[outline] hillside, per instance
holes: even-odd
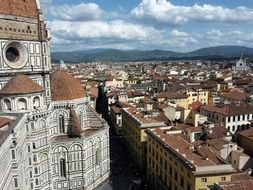
[[[79,63],[79,62],[102,61],[137,61],[160,60],[184,59],[205,59],[217,57],[221,58],[238,57],[240,56],[241,51],[243,51],[246,57],[253,57],[253,48],[244,47],[240,46],[219,46],[213,47],[203,48],[195,51],[184,53],[175,52],[171,51],[157,50],[144,50],[146,51],[138,50],[128,50],[106,49],[98,49],[82,51],[64,52],[58,52],[52,53],[52,62],[59,62],[60,58],[67,62]]]

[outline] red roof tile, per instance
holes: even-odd
[[[10,123],[12,120],[4,117],[0,117],[0,128]]]
[[[38,16],[38,10],[36,2],[36,0],[27,0],[23,1],[19,0],[1,0],[0,3],[0,13],[12,15],[24,17],[33,18],[37,18]]]
[[[51,74],[51,93],[52,99],[53,101],[70,100],[82,98],[85,96],[85,93],[83,88],[77,79],[76,79],[71,75],[66,72],[61,70],[58,70]]]
[[[45,89],[27,76],[25,75],[17,75],[10,79],[6,85],[4,86],[0,92],[0,94],[26,94],[40,92],[44,91]]]

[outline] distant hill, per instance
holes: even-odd
[[[185,53],[181,53],[177,52],[160,50],[144,50],[146,51],[138,50],[128,50],[106,49],[99,49],[79,51],[67,52],[56,52],[52,53],[52,62],[59,62],[60,59],[62,59],[66,62],[70,62],[77,63],[81,62],[100,61],[146,61],[159,60],[164,61],[162,60],[183,59],[205,59],[219,57],[217,58],[222,58],[239,57],[242,50],[246,57],[253,57],[253,48],[244,47],[240,46],[218,46],[214,47],[203,48],[195,51]]]

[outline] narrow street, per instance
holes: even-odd
[[[134,182],[138,182],[140,179],[138,171],[135,167],[132,159],[128,152],[126,150],[122,137],[118,136],[117,137],[111,129],[110,134],[110,169],[111,167],[110,177],[108,181],[97,189],[102,190],[127,190],[132,189],[129,187],[133,187]]]

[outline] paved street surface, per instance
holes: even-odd
[[[139,176],[138,171],[134,166],[132,159],[129,154],[125,151],[126,149],[123,142],[122,138],[114,135],[112,132],[110,135],[110,150],[111,166],[111,170],[110,179],[104,184],[97,189],[100,190],[129,190],[129,187],[133,185],[133,180],[138,180]]]

